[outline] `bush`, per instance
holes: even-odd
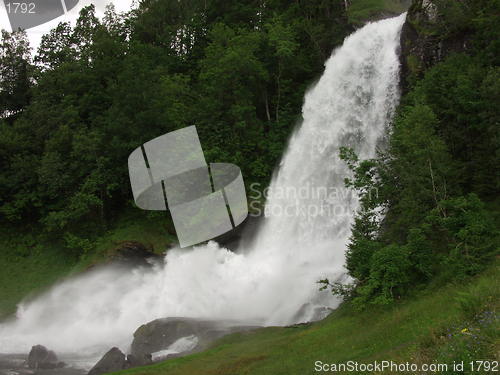
[[[409,273],[411,265],[407,248],[395,245],[389,245],[379,250],[372,256],[370,264],[370,276],[366,284],[358,288],[359,296],[355,298],[355,302],[358,306],[362,306],[367,302],[378,304],[387,304],[403,295],[410,281]]]
[[[486,211],[484,205],[478,197],[474,194],[470,194],[466,197],[460,197],[447,200],[440,203],[445,216],[438,216],[435,209],[431,215],[438,228],[446,233],[449,240],[448,247],[449,252],[444,261],[448,273],[451,278],[461,278],[476,274],[483,269],[488,262],[498,250],[498,232],[492,219],[490,214]]]

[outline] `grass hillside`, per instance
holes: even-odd
[[[164,252],[167,246],[176,241],[175,237],[169,234],[166,228],[168,224],[166,217],[153,216],[137,211],[124,214],[106,232],[92,240],[80,245],[88,248],[81,255],[82,249],[69,249],[64,241],[45,240],[38,230],[31,231],[27,230],[21,233],[17,230],[2,229],[0,233],[0,295],[0,319],[14,313],[17,304],[24,298],[39,293],[60,279],[85,270],[95,264],[106,262],[110,258],[121,243],[128,241],[139,241],[158,254]]]
[[[365,364],[385,360],[401,363],[413,363],[418,364],[465,362],[482,359],[497,360],[500,347],[498,313],[500,292],[499,261],[486,271],[467,282],[467,286],[457,284],[439,288],[400,302],[391,307],[375,307],[363,312],[356,311],[347,303],[321,322],[281,328],[266,328],[246,333],[230,335],[218,341],[211,349],[204,352],[150,366],[122,371],[121,375],[250,375],[315,374],[315,361],[329,364],[353,361]],[[352,375],[366,373],[361,371],[350,371]],[[450,370],[438,372],[445,374],[456,373]],[[480,371],[475,374],[488,372]]]

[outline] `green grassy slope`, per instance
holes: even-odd
[[[76,264],[76,260],[72,257],[59,255],[59,251],[56,246],[45,246],[34,243],[30,236],[20,234],[16,236],[10,234],[2,233],[0,244],[0,318],[4,317],[14,312],[16,305],[22,298],[41,290],[45,287],[53,283],[59,278],[68,273],[71,268]]]
[[[0,233],[0,319],[12,314],[15,310],[17,305],[22,299],[40,292],[62,278],[83,271],[95,264],[106,262],[123,241],[136,241],[140,242],[157,253],[162,253],[168,245],[176,241],[175,237],[169,234],[166,228],[167,222],[166,217],[153,217],[140,211],[132,211],[122,215],[107,232],[92,241],[90,250],[81,255],[76,255],[78,251],[68,249],[61,240],[45,240],[43,235],[36,231],[32,233],[27,230],[19,232],[19,228],[9,230],[3,228]]]
[[[500,291],[499,272],[500,262],[496,262],[490,269],[463,285],[450,285],[399,303],[395,306],[386,308],[376,307],[364,312],[354,311],[347,303],[323,321],[313,324],[281,328],[266,328],[247,333],[231,335],[218,341],[212,348],[204,352],[146,367],[131,369],[118,374],[123,375],[234,375],[238,374],[299,375],[315,373],[315,360],[327,363],[341,363],[354,360],[364,364],[379,360],[390,360],[400,363],[408,362],[418,364],[437,362],[444,363],[461,360],[494,359],[500,348],[498,337],[498,318],[491,322],[491,316],[498,313]]]

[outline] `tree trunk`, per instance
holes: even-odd
[[[264,97],[264,101],[266,116],[267,120],[264,125],[264,129],[265,133],[268,133],[270,129],[269,126],[271,119],[269,106],[267,88],[264,92],[263,97]]]
[[[102,187],[101,185],[100,192],[100,197],[101,201],[100,210],[100,215],[101,225],[103,229],[106,229],[107,225],[106,221],[105,208],[105,200],[106,198],[103,185]]]
[[[439,207],[439,201],[436,187],[435,183],[433,170],[432,168],[432,164],[430,159],[428,159],[429,168],[430,170],[430,174],[432,185],[433,195],[436,206],[439,210],[442,216],[445,217],[446,217],[446,215],[442,208]]]
[[[278,65],[277,87],[277,102],[276,104],[275,117],[277,123],[279,120],[279,109],[281,93],[281,86],[280,82],[281,72],[281,60]]]

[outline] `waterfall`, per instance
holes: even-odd
[[[399,99],[398,86],[399,63],[397,53],[400,31],[406,15],[366,25],[347,38],[326,63],[323,75],[305,96],[302,113],[303,121],[293,135],[270,187],[266,205],[266,217],[254,240],[244,248],[234,253],[218,246],[213,242],[190,249],[173,249],[167,253],[164,264],[148,269],[135,269],[131,271],[110,267],[88,272],[60,283],[34,300],[20,304],[15,320],[0,325],[0,352],[27,352],[32,345],[42,344],[57,352],[100,353],[116,345],[125,348],[130,344],[134,330],[145,322],[164,317],[188,317],[208,319],[229,319],[264,325],[284,325],[312,319],[319,306],[336,307],[339,301],[326,291],[320,292],[316,283],[321,278],[339,279],[344,273],[344,254],[354,213],[358,204],[356,196],[344,188],[344,178],[350,174],[338,156],[340,146],[353,147],[362,159],[373,157],[378,143],[383,137]]]

